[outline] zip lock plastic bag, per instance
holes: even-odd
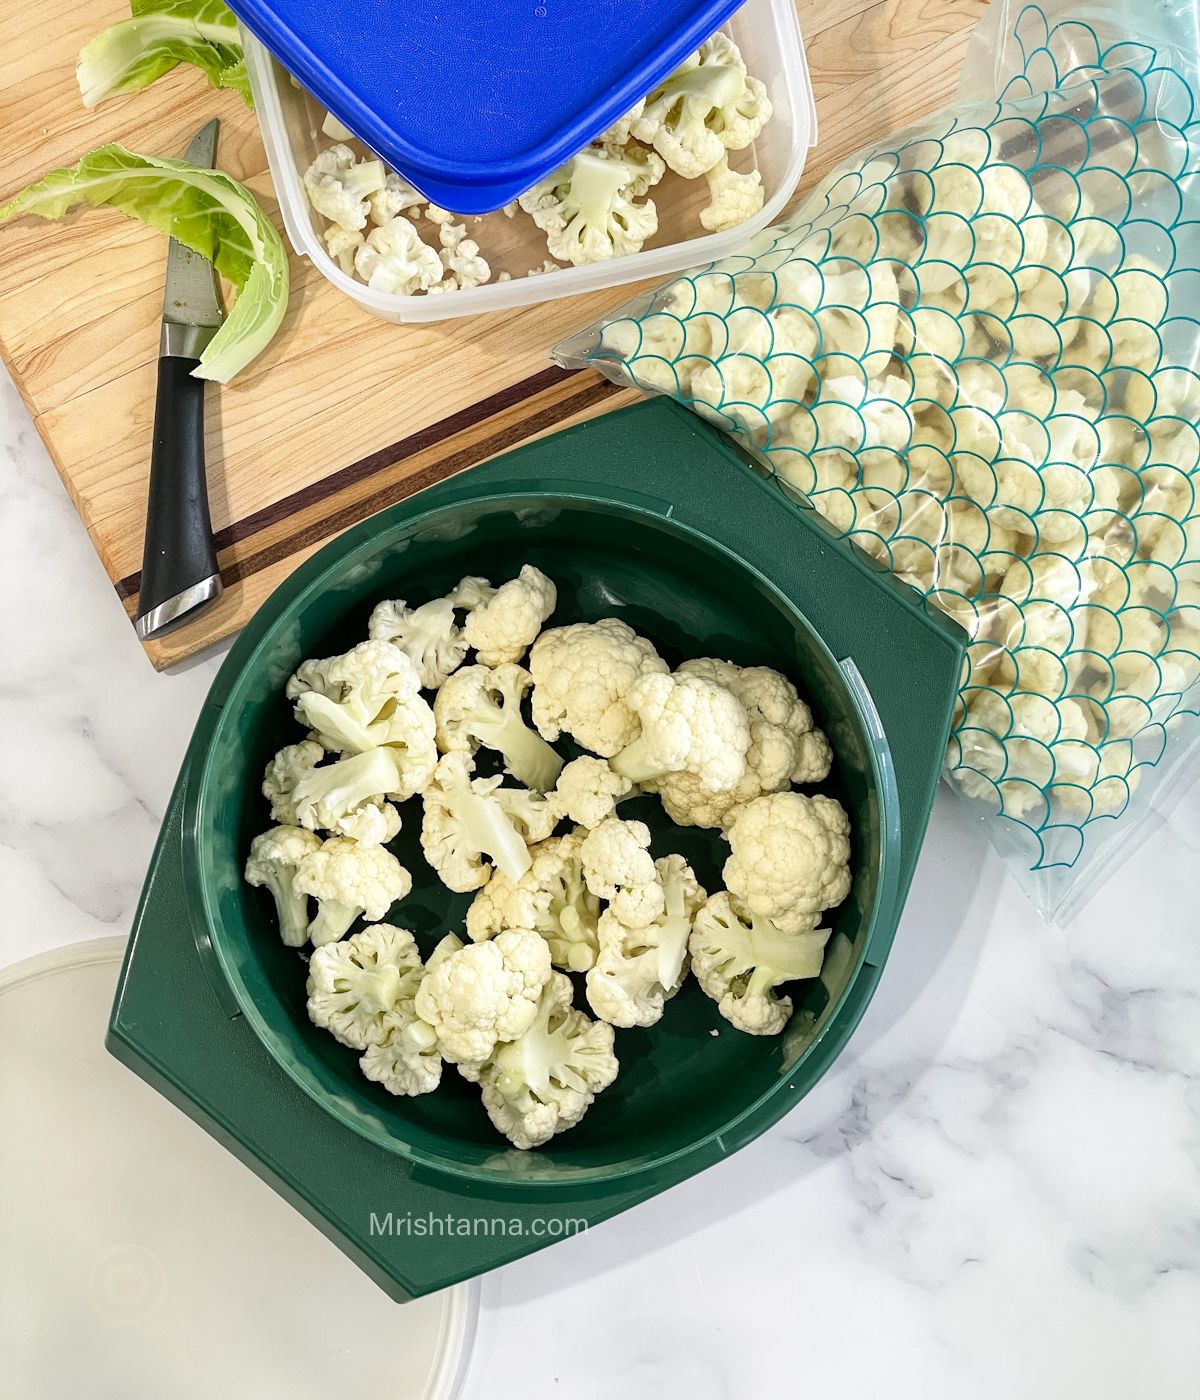
[[[1020,4],[993,0],[967,50],[958,104],[871,147],[833,171],[782,225],[754,236],[743,252],[675,279],[559,345],[554,358],[675,398],[735,436],[795,504],[818,511],[832,527],[956,619],[972,638],[945,766],[950,782],[986,821],[993,840],[1045,917],[1067,918],[1153,824],[1200,739],[1200,114],[1196,106],[1200,0]]]

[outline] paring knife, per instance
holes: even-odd
[[[163,636],[190,619],[221,594],[222,584],[213,541],[206,480],[204,430],[205,380],[191,377],[200,355],[225,319],[213,263],[171,238],[168,251],[143,560],[136,631],[142,641]],[[219,123],[215,118],[196,132],[183,157],[195,165],[213,166]]]

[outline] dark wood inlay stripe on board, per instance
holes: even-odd
[[[410,476],[347,506],[241,560],[223,566],[222,573],[227,584],[244,579],[449,476],[509,448],[620,391],[617,385],[589,374],[590,384],[518,422],[458,450]],[[345,489],[361,482],[536,395],[581,373],[550,366],[385,448],[379,450],[215,533],[216,549],[223,550]],[[113,586],[123,602],[135,597],[140,587],[140,569],[122,578]]]

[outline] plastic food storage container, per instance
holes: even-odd
[[[333,143],[319,130],[325,113],[250,33],[243,31],[247,66],[265,147],[287,236],[298,255],[311,259],[327,279],[370,312],[392,321],[430,321],[511,308],[671,274],[684,268],[726,256],[751,234],[775,222],[798,183],[809,148],[816,142],[816,109],[793,0],[748,0],[723,27],[740,47],[749,71],[765,83],[775,111],[757,141],[744,152],[731,153],[730,164],[737,170],[760,170],[765,193],[763,209],[752,219],[724,233],[704,234],[697,215],[709,198],[705,180],[686,181],[669,171],[653,193],[659,216],[658,232],[639,253],[589,265],[540,272],[547,255],[544,235],[526,215],[510,219],[500,211],[467,223],[493,271],[492,282],[442,295],[401,295],[376,291],[343,272],[328,254],[321,237],[325,221],[309,208],[302,175],[319,150]],[[494,280],[503,271],[513,280]]]

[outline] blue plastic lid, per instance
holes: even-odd
[[[487,213],[514,199],[620,118],[661,78],[673,70],[739,7],[739,0],[440,0],[230,0],[239,19],[328,110],[435,203],[460,213]]]

